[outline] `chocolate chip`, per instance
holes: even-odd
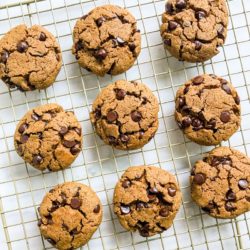
[[[179,100],[178,105],[179,108],[182,108],[185,104],[185,98],[183,97],[181,97],[177,100]]]
[[[239,188],[244,190],[248,188],[248,181],[246,179],[243,179],[239,180],[238,184]]]
[[[59,132],[60,135],[64,135],[67,134],[68,130],[68,128],[66,127],[61,127],[60,131]]]
[[[190,126],[192,122],[191,118],[189,117],[187,117],[183,119],[181,124],[182,126],[182,128],[186,128]]]
[[[141,229],[139,229],[139,234],[143,237],[148,237],[149,235],[149,231],[147,229],[143,228]]]
[[[206,17],[206,13],[205,12],[200,10],[201,11],[197,11],[195,14],[195,17],[199,20],[200,20]]]
[[[121,208],[121,213],[124,214],[129,214],[130,212],[130,207],[125,205],[121,205],[120,210]]]
[[[145,105],[148,101],[149,100],[145,97],[141,98],[143,99],[142,104]]]
[[[24,123],[19,127],[18,132],[22,134],[23,132],[24,134],[24,132],[28,127],[29,126],[25,123]]]
[[[70,231],[70,235],[73,236],[79,233],[77,229],[78,228],[75,228]]]
[[[70,204],[70,206],[74,209],[79,209],[81,205],[81,201],[77,198],[72,198]]]
[[[236,194],[231,190],[229,190],[226,195],[227,200],[231,201],[235,201],[236,199]]]
[[[122,186],[123,188],[127,188],[131,186],[131,182],[128,180],[126,180],[122,182]]]
[[[72,141],[64,140],[63,143],[64,146],[68,148],[71,148],[77,144],[77,142],[76,141]]]
[[[138,111],[134,111],[131,113],[131,117],[134,122],[139,122],[142,118],[142,116],[140,112]]]
[[[172,3],[168,2],[167,2],[165,6],[166,13],[171,14],[172,14],[174,9],[173,8]]]
[[[207,213],[210,213],[213,208],[214,210],[215,205],[214,204],[210,202],[206,207],[202,207],[201,209]]]
[[[155,187],[153,187],[148,190],[150,194],[158,194],[159,192],[157,188]]]
[[[139,139],[142,139],[143,137],[144,133],[145,132],[141,131],[139,133]]]
[[[168,190],[168,194],[172,197],[174,197],[176,194],[176,189],[173,187],[169,187]]]
[[[27,50],[28,46],[28,44],[24,41],[22,41],[18,43],[17,46],[17,51],[21,53],[25,52]]]
[[[227,84],[223,84],[222,87],[222,88],[227,94],[231,94],[232,93],[230,88]]]
[[[47,37],[46,36],[44,32],[41,32],[39,38],[40,41],[45,41]]]
[[[223,111],[222,113],[221,111],[220,120],[224,123],[226,123],[230,121],[230,113],[227,111]]]
[[[110,144],[113,145],[117,145],[117,141],[115,137],[111,136],[109,136],[108,139]]]
[[[156,195],[152,194],[148,194],[148,198],[150,202],[154,201],[156,199]]]
[[[177,28],[178,24],[177,22],[173,21],[169,21],[168,24],[168,29],[171,31],[175,30]]]
[[[185,114],[189,114],[191,110],[191,108],[189,106],[185,105],[184,105],[181,110],[181,112],[183,112]]]
[[[98,206],[97,204],[93,210],[94,213],[99,213],[100,211],[100,205],[98,203]]]
[[[40,120],[40,117],[37,115],[33,113],[31,116],[32,119],[36,121]]]
[[[165,45],[170,46],[171,46],[172,42],[171,39],[165,39],[164,42]]]
[[[122,89],[118,89],[116,92],[116,98],[119,100],[123,100],[126,95],[126,91]]]
[[[176,5],[175,5],[177,9],[181,9],[180,10],[185,8],[186,6],[187,5],[185,0],[177,0]]]
[[[135,50],[136,46],[134,43],[131,43],[128,45],[131,51],[133,52]]]
[[[197,119],[199,118],[194,118],[192,121],[192,126],[196,128],[201,128],[202,127],[202,123],[201,120]]]
[[[185,94],[187,94],[190,88],[190,86],[186,86],[183,92]]]
[[[102,61],[103,60],[107,57],[107,53],[105,49],[100,49],[96,51],[94,55],[96,58],[97,59]]]
[[[110,122],[114,122],[116,119],[117,121],[118,115],[116,111],[109,111],[107,114],[107,120]]]
[[[29,137],[29,136],[25,134],[23,135],[22,135],[20,139],[21,143],[26,143],[28,141]]]
[[[121,142],[125,143],[129,141],[129,139],[130,139],[128,135],[123,134],[121,135],[120,136]]]
[[[56,245],[56,243],[53,239],[49,238],[47,238],[47,240],[50,244],[55,245]]]
[[[196,40],[195,43],[195,50],[199,51],[202,47],[202,43],[200,41]]]
[[[136,209],[139,210],[143,209],[144,207],[144,203],[142,202],[137,202],[136,205]]]
[[[196,77],[192,80],[192,81],[194,85],[201,85],[199,84],[203,83],[204,79],[202,76],[198,76]]]
[[[0,58],[0,62],[5,63],[7,62],[9,55],[7,51],[2,51],[1,54]]]
[[[205,183],[206,178],[204,174],[198,174],[200,173],[194,175],[194,179],[193,180],[196,184],[201,185],[204,183]]]
[[[229,211],[233,211],[235,209],[233,205],[232,206],[231,202],[226,202],[225,207],[226,210]]]
[[[220,25],[217,31],[217,34],[219,38],[224,39],[224,35],[223,32],[224,34],[224,29],[223,25]]]
[[[70,151],[72,154],[73,155],[79,154],[78,153],[82,150],[77,146],[73,146],[70,150]]]
[[[43,158],[39,155],[36,155],[34,156],[32,161],[34,165],[38,165],[42,163],[43,162]]]
[[[216,126],[216,120],[214,119],[212,119],[207,123],[206,128],[210,129],[214,129]]]
[[[83,48],[83,43],[80,39],[75,45],[76,52],[77,52]]]
[[[42,221],[43,220],[39,219],[37,224],[39,228],[42,224]]]
[[[76,133],[77,133],[80,137],[82,133],[82,129],[77,127],[74,128],[74,129]]]
[[[101,17],[97,19],[96,22],[97,26],[100,27],[103,23],[104,22],[107,20],[103,17]]]
[[[101,110],[102,109],[98,108],[93,112],[95,113],[95,117],[97,120],[101,118]]]
[[[84,20],[88,17],[87,13],[86,15],[84,15],[80,18],[83,20]]]
[[[238,95],[236,95],[235,100],[236,104],[239,105],[240,103],[240,99]]]
[[[166,208],[161,208],[160,213],[159,211],[160,216],[165,217],[167,217],[169,215],[169,211],[168,208],[164,207]]]
[[[118,37],[117,36],[116,40],[118,43],[118,44],[122,46],[126,43],[122,38]]]

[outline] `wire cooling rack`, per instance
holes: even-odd
[[[56,184],[68,181],[77,181],[89,185],[96,191],[104,206],[104,216],[102,224],[87,245],[82,249],[121,249],[126,250],[137,249],[200,249],[250,249],[250,212],[231,220],[220,220],[214,219],[203,213],[191,200],[189,182],[190,169],[194,162],[211,148],[197,145],[184,138],[174,120],[174,98],[177,88],[190,78],[201,73],[214,73],[231,80],[238,91],[242,101],[242,120],[241,129],[233,135],[228,142],[223,143],[250,155],[250,27],[250,0],[229,0],[230,22],[226,45],[220,49],[220,54],[204,64],[190,64],[177,61],[164,50],[159,30],[164,4],[164,0],[105,0],[96,1],[64,0],[0,0],[0,36],[19,23],[43,25],[57,37],[63,50],[63,66],[55,84],[46,90],[23,93],[16,90],[10,90],[1,82],[0,96],[0,249],[27,250],[52,249],[52,246],[42,239],[37,226],[37,209],[45,193]],[[142,35],[142,51],[136,64],[128,71],[120,76],[99,78],[80,68],[71,53],[73,27],[77,19],[96,6],[109,3],[127,7],[137,19]],[[136,233],[131,234],[122,228],[112,210],[112,198],[114,186],[119,177],[128,166],[142,164],[158,166],[171,172],[176,175],[183,194],[182,206],[171,228],[162,234],[146,239],[141,237]],[[117,151],[106,145],[95,135],[89,119],[90,106],[101,88],[116,80],[125,78],[131,80],[139,80],[147,84],[159,99],[160,103],[159,119],[160,123],[159,129],[154,139],[141,150],[131,151]],[[57,102],[67,109],[73,110],[82,124],[84,137],[84,147],[82,152],[74,163],[69,169],[55,173],[41,173],[23,162],[14,150],[13,135],[18,120],[31,108],[49,102]]]

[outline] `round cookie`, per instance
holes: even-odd
[[[188,81],[177,91],[176,100],[176,108],[175,117],[179,126],[190,140],[202,145],[217,145],[222,141],[230,138],[232,134],[236,132],[240,125],[240,99],[234,87],[226,80],[214,75],[200,75]]]
[[[172,55],[180,60],[191,62],[203,62],[210,59],[214,56],[219,53],[217,48],[223,45],[227,35],[228,17],[228,13],[225,0],[217,0],[213,1],[209,0],[169,0],[166,4],[166,9],[162,16],[161,36],[162,36],[165,46]]]
[[[11,88],[17,88],[23,91],[27,91],[37,89],[43,89],[49,87],[55,80],[61,68],[62,62],[61,50],[53,35],[41,26],[35,25],[29,28],[25,25],[18,25],[7,33],[0,41],[0,78]]]
[[[250,159],[239,151],[231,149],[227,147],[218,147],[210,152],[203,160],[198,160],[192,170],[191,177],[191,194],[194,201],[206,212],[210,215],[217,218],[233,218],[250,210]]]
[[[49,243],[58,249],[63,250],[69,250],[78,248],[86,244],[99,226],[102,220],[102,214],[103,212],[101,202],[93,190],[87,186],[79,183],[67,182],[57,186],[48,192],[44,198],[39,209],[40,218],[38,223],[41,233]]]
[[[37,107],[27,112],[17,126],[14,137],[14,142],[17,153],[24,159],[24,161],[30,164],[34,167],[42,171],[46,169],[52,171],[56,171],[64,169],[71,165],[81,150],[82,146],[82,132],[81,127],[73,112],[69,111],[64,111],[62,107],[56,104],[46,104]]]
[[[161,233],[169,228],[172,224],[177,212],[178,212],[181,202],[181,193],[177,182],[174,176],[166,171],[156,167],[150,166],[138,166],[136,167],[129,167],[118,182],[115,188],[113,201],[114,203],[114,211],[123,227],[130,231],[136,231],[138,230],[141,236],[146,237],[152,236],[158,233]]]
[[[137,28],[137,24],[135,18],[126,10],[118,6],[110,5],[105,5],[103,6],[97,7],[77,21],[76,26],[75,24],[73,35],[74,44],[72,51],[81,66],[86,69],[100,76],[104,76],[106,74],[116,75],[125,72],[133,65],[141,50],[141,37],[140,32]]]
[[[155,134],[158,128],[158,117],[159,105],[157,99],[146,85],[132,81],[130,82],[123,80],[119,80],[109,85],[104,89],[103,89],[94,102],[92,107],[92,111],[90,114],[91,121],[95,127],[97,133],[104,142],[118,149],[124,150],[131,149],[137,149],[143,147]]]

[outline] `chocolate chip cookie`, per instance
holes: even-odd
[[[132,81],[130,82],[123,80],[119,80],[109,85],[104,89],[103,89],[94,102],[92,108],[93,111],[90,114],[91,121],[95,127],[97,133],[104,142],[118,149],[124,150],[129,149],[137,149],[143,147],[151,139],[152,139],[158,128],[158,117],[159,105],[157,99],[146,85]]]
[[[194,201],[206,212],[213,217],[222,218],[233,218],[250,210],[250,159],[239,151],[226,147],[218,147],[210,152],[203,160],[198,160],[192,170],[191,177],[191,194]]]
[[[176,100],[176,108],[175,117],[179,126],[190,140],[202,145],[218,145],[221,141],[229,139],[232,134],[236,132],[240,125],[240,99],[234,87],[226,80],[214,75],[200,75],[188,81],[177,91]]]
[[[204,0],[200,1],[194,0],[169,0],[166,4],[166,9],[162,16],[162,20],[161,33],[165,46],[172,55],[180,60],[191,62],[202,62],[210,59],[214,56],[219,53],[217,48],[223,45],[226,39],[228,22],[228,13],[225,0],[217,0],[213,1],[209,0]]]
[[[39,106],[27,112],[27,113],[21,120],[17,126],[14,137],[14,142],[17,153],[24,159],[24,161],[30,164],[34,167],[42,171],[46,169],[52,171],[56,171],[64,169],[71,165],[81,150],[82,146],[82,134],[81,127],[72,111],[64,111],[62,107],[56,104],[44,104],[46,105]]]
[[[74,44],[72,51],[81,66],[86,69],[100,76],[104,76],[106,74],[116,75],[124,72],[130,68],[133,65],[141,50],[141,37],[140,32],[137,28],[137,24],[135,18],[126,10],[118,6],[110,5],[105,5],[96,8],[78,20],[74,28],[73,38],[74,40]]]
[[[67,182],[57,186],[48,192],[44,198],[39,209],[40,218],[38,222],[38,225],[42,234],[48,242],[58,249],[65,250],[75,249],[82,246],[87,243],[100,224],[102,219],[102,206],[99,199],[93,190],[87,186],[79,183]]]
[[[113,201],[114,203],[114,211],[123,227],[130,231],[136,231],[138,230],[141,236],[146,237],[152,236],[158,233],[161,233],[169,228],[172,224],[177,212],[178,212],[181,202],[181,193],[177,182],[174,176],[166,171],[156,167],[148,166],[138,166],[136,167],[129,167],[118,182],[115,188]]]
[[[18,25],[7,33],[0,41],[0,78],[11,88],[17,88],[23,91],[27,91],[37,89],[43,89],[49,87],[55,80],[60,70],[62,63],[61,51],[59,45],[52,34],[42,27],[41,26],[35,25],[29,28],[25,25]]]

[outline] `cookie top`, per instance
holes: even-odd
[[[100,200],[92,189],[85,185],[73,182],[67,182],[57,186],[45,195],[39,209],[40,218],[38,223],[41,233],[52,245],[58,249],[63,250],[75,249],[87,243],[100,224],[102,219],[102,206]]]
[[[124,150],[129,149],[135,149],[143,147],[155,134],[158,128],[158,117],[159,105],[157,99],[146,85],[132,81],[130,82],[123,80],[119,80],[104,88],[93,103],[92,110],[93,110],[90,114],[91,121],[95,127],[97,133],[105,143],[111,145],[116,148]]]
[[[188,81],[177,91],[176,100],[176,108],[175,117],[179,126],[190,140],[202,145],[215,145],[220,143],[221,141],[229,139],[232,134],[236,132],[240,125],[240,99],[234,87],[226,80],[214,75],[200,75]]]
[[[130,68],[133,65],[141,50],[141,37],[140,32],[137,28],[137,24],[135,18],[126,10],[118,6],[110,5],[105,5],[96,8],[78,20],[74,28],[73,36],[74,44],[72,51],[81,66],[86,69],[100,76],[104,76],[106,74],[116,75],[124,72]]]
[[[191,194],[194,201],[206,212],[213,217],[222,218],[234,218],[237,216],[250,210],[250,159],[239,151],[231,149],[227,147],[218,147],[210,152],[203,160],[198,160],[192,170],[191,177]]]
[[[129,167],[118,182],[115,188],[113,201],[114,203],[114,210],[122,226],[129,231],[134,231],[138,230],[141,236],[145,237],[152,236],[158,233],[161,233],[170,227],[179,208],[181,203],[181,193],[177,182],[174,176],[166,171],[156,167],[150,166],[138,166],[136,167]]]
[[[228,13],[225,0],[217,0],[213,1],[209,0],[169,0],[166,4],[166,9],[162,16],[161,34],[164,41],[164,44],[168,50],[172,55],[180,60],[191,62],[202,62],[210,59],[214,56],[219,53],[218,47],[224,44],[227,35],[228,17]]]
[[[17,88],[23,91],[27,91],[37,89],[43,89],[48,87],[55,81],[56,77],[60,70],[62,63],[61,49],[54,36],[43,27],[36,25],[29,28],[25,25],[18,25],[7,33],[0,41],[0,78],[11,88]]]
[[[69,111],[64,111],[62,107],[56,104],[46,104],[37,107],[27,112],[17,126],[14,137],[14,142],[17,153],[28,163],[34,167],[42,171],[46,169],[53,171],[61,170],[67,168],[75,159],[81,150],[82,146],[82,129],[73,112]]]

